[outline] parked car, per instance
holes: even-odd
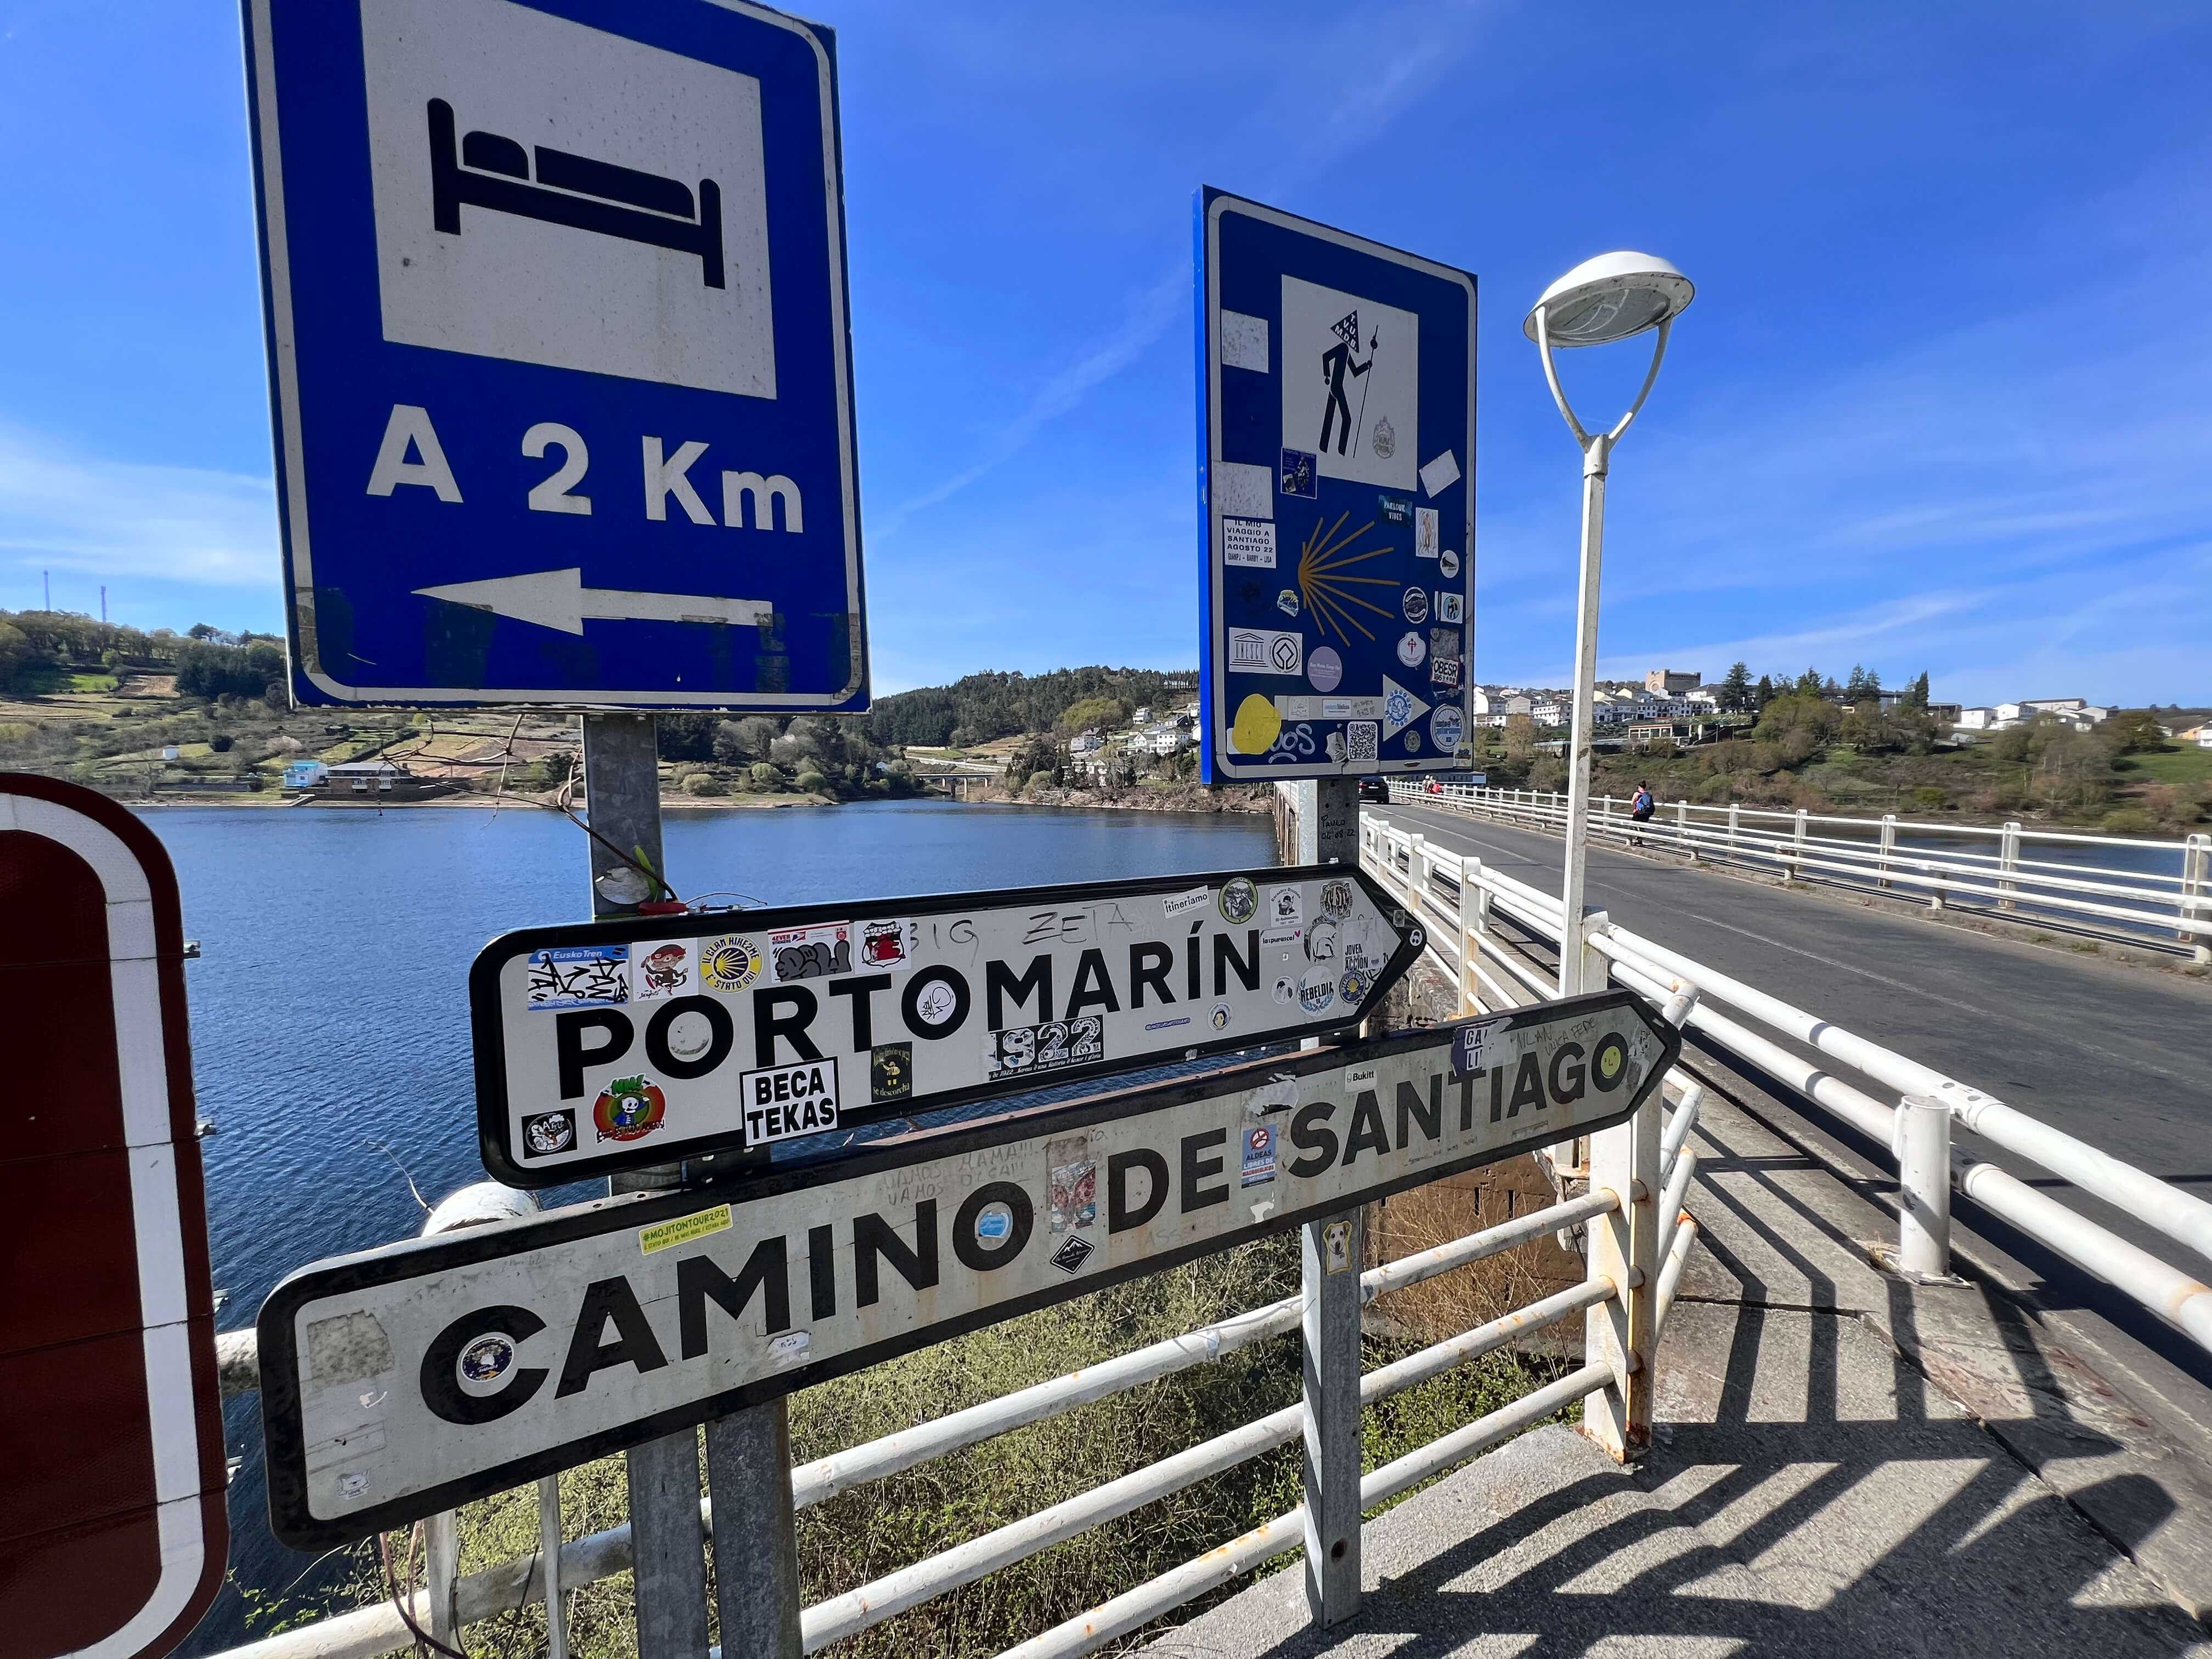
[[[1358,793],[1359,800],[1387,803],[1391,799],[1386,780],[1380,777],[1368,777],[1359,780]]]

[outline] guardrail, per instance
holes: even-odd
[[[2031,830],[2014,821],[1997,827],[1929,823],[1887,815],[1878,819],[1674,802],[1658,806],[1651,820],[1636,823],[1620,798],[1601,797],[1591,802],[1590,838],[1682,852],[1695,860],[1737,865],[1899,898],[1918,898],[1932,908],[1972,911],[2212,961],[2212,835],[2154,840]],[[1443,785],[1437,793],[1394,781],[1393,802],[1447,810],[1554,834],[1565,832],[1566,797],[1556,793]],[[2121,849],[2157,867],[2135,869],[2088,860]],[[1914,836],[1988,844],[1989,848],[1915,847]],[[2071,858],[2034,857],[2036,851],[2073,854]]]
[[[2212,1205],[1962,1082],[1615,925],[1601,911],[1589,917],[1585,986],[1614,981],[1672,1008],[1690,994],[1683,1024],[1888,1148],[1900,1164],[1902,1212],[1897,1266],[1907,1273],[1936,1277],[1948,1272],[1950,1194],[1954,1190],[2133,1299],[2209,1351],[2212,1351],[2212,1291],[2189,1256],[2212,1261]],[[1530,961],[1497,926],[1501,921],[1555,949],[1565,928],[1560,900],[1379,817],[1362,818],[1362,861],[1429,924],[1429,949],[1455,974],[1464,998],[1492,1008],[1558,994],[1556,979]],[[2161,1259],[1996,1165],[1949,1144],[1958,1130],[1977,1137],[2141,1219],[2176,1246],[2177,1261]],[[1822,1063],[1811,1061],[1782,1039],[1812,1048]]]
[[[1644,1243],[1608,1260],[1593,1248],[1586,1280],[1366,1373],[1358,1381],[1362,1408],[1594,1309],[1647,1307],[1650,1329],[1610,1343],[1593,1321],[1582,1365],[1508,1406],[1475,1419],[1358,1479],[1358,1507],[1362,1512],[1475,1456],[1579,1399],[1628,1395],[1632,1374],[1649,1401],[1648,1364],[1695,1228],[1680,1206],[1697,1156],[1684,1146],[1697,1110],[1698,1086],[1676,1070],[1668,1086],[1683,1102],[1662,1125],[1656,1104],[1609,1135],[1657,1149],[1656,1178],[1611,1185],[1364,1272],[1360,1304],[1603,1218],[1639,1216],[1620,1234]],[[460,1577],[454,1512],[426,1518],[428,1585],[228,1650],[216,1659],[364,1659],[416,1644],[419,1631],[459,1651],[463,1629],[536,1601],[547,1607],[551,1659],[565,1655],[560,1600],[567,1590],[630,1569],[634,1541],[628,1524],[574,1540],[560,1538],[557,1475],[538,1483],[545,1538],[538,1553]],[[1044,1549],[1317,1431],[1352,1436],[1352,1468],[1358,1468],[1357,1423],[1329,1428],[1302,1403],[1286,1407],[801,1611],[802,1651],[811,1654]],[[1311,1308],[1309,1291],[799,1467],[791,1472],[793,1510],[1010,1431],[1302,1328]],[[1302,1505],[1011,1649],[1001,1659],[1074,1659],[1132,1633],[1196,1597],[1305,1544],[1307,1512]],[[258,1389],[255,1334],[246,1329],[218,1338],[218,1369],[227,1397]],[[1679,1026],[1696,1000],[1692,993],[1663,1000],[1667,1018]],[[711,1534],[712,1501],[702,1499],[702,1525]]]

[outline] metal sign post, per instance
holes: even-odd
[[[214,1308],[189,1045],[182,926],[175,875],[160,841],[126,810],[98,793],[48,779],[0,774],[0,988],[16,1041],[0,1125],[0,1386],[12,1420],[0,1475],[0,1643],[9,1654],[97,1653],[111,1659],[155,1659],[186,1638],[222,1586],[227,1549],[226,1473],[214,1346]]]
[[[587,11],[494,0],[245,0],[246,62],[295,699],[301,703],[428,706],[520,704],[794,712],[865,709],[868,692],[833,33],[748,0],[684,0]]]
[[[1206,188],[1198,198],[1202,764],[1210,783],[1455,769],[1469,751],[1465,703],[1473,653],[1475,279],[1468,273]]]
[[[1361,1599],[1360,1269],[1364,1265],[1364,1210],[1357,1206],[1306,1223],[1302,1230],[1304,1455],[1302,1466],[1305,1540],[1305,1584],[1310,1610],[1317,1627],[1340,1624],[1357,1613]],[[1295,795],[1298,860],[1357,866],[1359,854],[1358,781],[1352,777],[1328,777],[1287,785]]]
[[[769,1400],[969,1330],[1366,1203],[1573,1133],[1621,1121],[1653,1091],[1679,1050],[1679,1035],[1627,993],[1611,992],[1337,1048],[1298,1052],[1201,1076],[873,1146],[849,1158],[744,1175],[710,1189],[622,1198],[322,1262],[291,1275],[270,1296],[258,1324],[273,1526],[286,1543],[319,1549]],[[1328,1264],[1357,1283],[1348,1238]]]
[[[690,1428],[631,1448],[626,1460],[627,1498],[634,1540],[635,1623],[641,1659],[673,1659],[705,1651],[707,1638],[705,1562],[699,1518],[700,1462],[696,1434]],[[655,720],[652,715],[585,715],[582,725],[587,823],[594,833],[587,855],[593,916],[610,919],[634,915],[636,903],[661,896],[665,882]],[[681,1162],[625,1170],[610,1176],[610,1194],[660,1192],[682,1186]]]
[[[1422,929],[1348,857],[1346,863],[538,928],[504,935],[484,948],[471,975],[482,1152],[499,1179],[532,1188],[717,1150],[754,1149],[1093,1073],[1344,1030],[1376,1003],[1422,948]]]

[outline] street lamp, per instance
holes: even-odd
[[[1600,255],[1575,267],[1547,288],[1524,321],[1524,331],[1539,347],[1549,389],[1583,454],[1583,487],[1577,630],[1571,723],[1571,772],[1563,895],[1560,987],[1563,996],[1583,992],[1586,837],[1589,794],[1603,511],[1610,451],[1634,419],[1652,389],[1674,320],[1693,299],[1693,285],[1668,261],[1632,251]],[[1553,356],[1553,346],[1586,346],[1608,343],[1656,329],[1651,366],[1632,405],[1609,431],[1592,434],[1577,418],[1559,383]]]

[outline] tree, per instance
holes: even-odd
[[[1009,757],[1006,777],[1010,792],[1019,793],[1032,776],[1046,774],[1053,783],[1058,783],[1059,752],[1050,739],[1036,735],[1018,747]]]
[[[756,715],[736,720],[716,721],[711,744],[714,757],[726,764],[734,765],[766,757],[778,733],[778,724],[774,719]]]
[[[1083,699],[1068,706],[1054,722],[1053,730],[1065,735],[1073,735],[1092,728],[1113,728],[1121,726],[1129,717],[1130,706],[1115,696],[1095,696]]]
[[[284,673],[283,654],[278,647],[263,641],[247,647],[239,647],[198,642],[182,644],[177,649],[177,690],[180,696],[202,698],[210,702],[222,696],[263,698],[271,687],[282,684]]]
[[[1928,709],[1930,694],[1929,675],[1924,669],[1916,678],[1908,684],[1905,701],[1911,707],[1923,712]]]
[[[1722,684],[1721,704],[1723,709],[1732,712],[1744,711],[1752,706],[1753,690],[1747,663],[1738,660],[1729,669]]]
[[[0,620],[0,690],[11,685],[17,670],[32,654],[30,639],[22,630],[9,622]]]
[[[1775,685],[1771,677],[1762,674],[1753,690],[1753,702],[1752,707],[1754,712],[1762,709],[1776,695]]]
[[[1823,679],[1817,668],[1808,667],[1804,673],[1797,678],[1791,689],[1794,693],[1800,696],[1817,697],[1822,695]],[[1827,684],[1832,685],[1831,679]]]
[[[2156,752],[2163,748],[2166,741],[2164,729],[2148,709],[2118,711],[2095,730],[2115,757],[2141,752]]]
[[[1867,698],[1869,678],[1863,665],[1855,664],[1843,693],[1846,701],[1855,705]]]

